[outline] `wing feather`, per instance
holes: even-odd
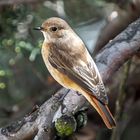
[[[52,46],[50,49],[48,59],[51,65],[60,72],[65,74],[66,75],[77,84],[83,88],[85,90],[94,96],[100,101],[105,104],[108,104],[108,100],[103,83],[101,78],[99,74],[99,72],[97,72],[97,68],[95,68],[95,65],[93,61],[94,60],[86,62],[82,61],[82,57],[82,55],[80,58],[80,54],[72,53],[71,55],[70,51],[62,49],[61,48],[54,45],[52,45]],[[76,57],[75,59],[76,55],[78,55],[78,60]],[[81,64],[80,61],[81,61],[83,62]],[[56,47],[58,48],[55,48]]]

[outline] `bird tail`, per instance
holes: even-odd
[[[113,117],[107,105],[102,103],[99,101],[93,96],[86,93],[86,95],[84,94],[86,98],[97,111],[101,117],[108,128],[111,129],[115,127],[116,125],[115,119]]]

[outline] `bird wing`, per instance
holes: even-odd
[[[73,81],[83,89],[95,97],[100,101],[105,104],[108,104],[108,100],[103,83],[98,71],[94,62],[90,56],[91,61],[85,62],[82,59],[84,54],[82,54],[76,51],[75,53],[69,51],[71,50],[66,50],[60,47],[55,46],[57,45],[52,45],[50,48],[48,59],[51,65],[60,72],[66,75]],[[75,57],[79,56],[78,57],[78,58]]]

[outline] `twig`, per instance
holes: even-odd
[[[124,107],[125,102],[126,98],[126,85],[129,74],[129,72],[131,64],[131,60],[129,60],[124,66],[123,71],[122,80],[120,84],[119,90],[119,94],[116,102],[116,105],[115,118],[118,123],[117,122],[117,127],[113,129],[112,136],[111,135],[111,140],[120,140],[120,135],[121,135],[120,131],[121,129],[119,123],[122,118]]]
[[[51,98],[42,105],[37,110],[21,120],[23,120],[19,123],[15,123],[14,127],[10,127],[13,125],[9,125],[8,127],[0,129],[0,139],[5,140],[21,140],[31,135],[35,137],[36,138],[33,139],[38,140],[45,137],[47,139],[53,140],[55,136],[53,133],[53,124],[54,120],[55,120],[63,115],[70,115],[74,114],[78,111],[83,107],[85,106],[86,101],[84,97],[83,96],[79,96],[75,91],[70,90],[66,97],[64,98],[63,103],[60,103],[58,98],[67,92],[67,91],[68,90],[63,88],[59,91]],[[130,58],[137,53],[140,49],[140,19],[139,19],[133,23],[125,30],[105,46],[103,50],[97,55],[95,60],[101,75],[104,82],[105,83],[110,79],[115,72],[117,70]]]

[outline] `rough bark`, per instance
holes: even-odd
[[[9,126],[0,129],[0,140],[21,140],[32,136],[32,139],[37,140],[53,140],[55,136],[54,134],[53,127],[53,123],[55,119],[65,114],[66,115],[70,115],[75,113],[85,106],[87,102],[86,102],[85,98],[81,95],[79,95],[74,91],[70,90],[70,91],[64,88],[62,88],[51,98],[42,105],[35,110],[30,114],[27,115],[19,121],[9,125]],[[138,20],[129,25],[124,31],[106,45],[98,54],[95,58],[95,61],[97,65],[103,80],[105,84],[121,66],[130,58],[137,53],[140,49],[140,19],[138,19]],[[69,92],[70,93],[65,96],[64,101],[60,102],[60,97],[67,92]]]

